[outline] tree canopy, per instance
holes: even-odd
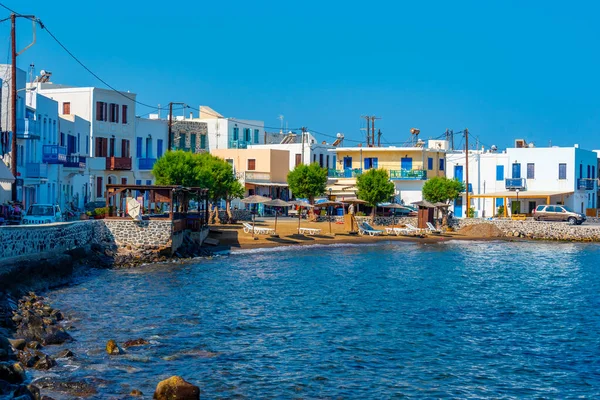
[[[465,184],[455,179],[449,179],[445,177],[433,177],[425,182],[422,189],[422,194],[424,199],[432,203],[441,202],[445,203],[458,197],[460,193],[465,191]]]
[[[323,194],[326,190],[327,176],[327,170],[320,167],[318,163],[313,163],[309,165],[300,164],[293,170],[288,173],[287,180],[290,190],[295,197],[304,197],[308,198],[310,203],[314,204],[314,198]]]
[[[388,172],[384,169],[369,169],[368,171],[358,176],[357,178],[358,198],[365,201],[373,207],[373,215],[374,215],[377,204],[388,200],[394,195],[395,189],[394,184],[390,181]]]

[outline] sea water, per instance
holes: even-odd
[[[36,372],[36,377],[50,375],[60,379],[91,380],[98,387],[98,398],[119,397],[137,388],[150,398],[158,381],[176,374],[201,387],[202,398],[391,398],[538,397],[556,398],[600,396],[600,246],[590,244],[482,242],[456,242],[432,244],[394,242],[375,245],[310,246],[242,251],[222,258],[204,259],[187,265],[157,264],[134,269],[98,271],[76,283],[48,294],[52,305],[70,315],[75,342],[54,349],[70,348],[77,358],[63,362],[48,373]],[[120,343],[136,338],[148,339],[150,345],[128,349],[125,355],[108,356],[103,349],[110,338]]]

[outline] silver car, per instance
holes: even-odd
[[[566,206],[562,205],[540,205],[536,207],[533,213],[534,220],[539,221],[543,220],[546,221],[566,221],[572,225],[580,225],[586,220],[586,216],[580,213],[575,212]]]

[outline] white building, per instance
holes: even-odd
[[[248,145],[248,148],[263,149],[285,150],[289,152],[289,169],[290,171],[300,164],[305,164],[318,163],[322,168],[335,169],[335,155],[327,151],[335,146],[323,142],[319,143],[315,137],[309,132],[296,134],[291,132],[287,134],[279,133],[266,133],[267,144]]]
[[[598,157],[593,151],[583,150],[576,145],[572,147],[538,147],[526,146],[524,141],[517,140],[515,147],[500,153],[494,152],[469,151],[469,162],[470,206],[474,208],[477,216],[491,217],[498,214],[498,207],[508,204],[507,214],[531,214],[538,204],[564,204],[578,212],[585,213],[587,209],[597,209],[597,175]],[[465,153],[455,153],[447,155],[448,164],[447,177],[465,181]],[[467,211],[464,196],[455,201],[453,209],[456,217],[464,217]]]
[[[90,123],[90,133],[85,135],[86,149],[89,156],[86,166],[90,178],[88,201],[99,201],[104,200],[105,184],[130,183],[135,180],[132,162],[132,143],[135,139],[135,94],[93,87],[75,87],[36,80],[31,86],[36,88],[38,92],[57,101],[62,115],[75,115]]]
[[[199,118],[194,118],[191,114],[189,120],[206,123],[207,134],[205,148],[208,152],[214,149],[247,148],[248,145],[261,144],[265,143],[264,137],[265,133],[263,121],[232,118],[225,117],[210,108],[206,106],[200,106],[199,113]]]
[[[167,149],[168,143],[168,121],[155,118],[148,119],[137,117],[135,119],[135,133],[136,137],[134,153],[133,174],[134,174],[135,184],[142,184],[147,185],[156,183],[151,171],[157,159],[161,157]]]

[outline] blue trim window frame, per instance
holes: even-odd
[[[233,130],[233,140],[235,141],[239,140],[239,129],[238,127],[234,127]]]
[[[143,145],[143,140],[141,137],[137,137],[136,140],[136,152],[137,158],[143,158],[143,151],[142,153]]]
[[[504,181],[504,165],[497,165],[496,168],[496,181]]]
[[[202,134],[200,136],[200,148],[202,149],[206,149],[206,135]]]
[[[535,164],[533,163],[527,163],[527,179],[535,179]]]
[[[374,157],[370,157],[372,158],[365,158],[364,161],[364,168],[365,170],[372,169],[377,169],[378,167],[378,158]]]
[[[440,165],[439,169],[440,171],[444,171],[445,169],[445,159],[441,158],[439,161],[439,165]]]
[[[244,141],[246,142],[250,142],[251,140],[251,129],[249,128],[244,128]]]
[[[559,166],[558,173],[558,179],[561,180],[566,180],[567,178],[567,164],[565,163],[559,163],[558,168]]]
[[[157,158],[159,158],[162,156],[163,152],[163,140],[161,139],[157,139]]]
[[[433,159],[434,158],[430,157],[428,159],[428,170],[433,170]]]
[[[254,129],[254,143],[257,144],[259,143],[259,133],[260,133],[259,129]]]

